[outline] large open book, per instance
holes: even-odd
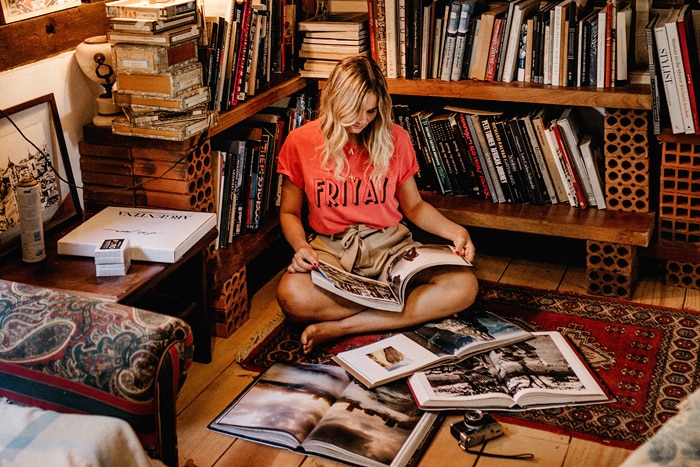
[[[407,380],[419,407],[426,410],[467,409],[475,408],[493,410],[522,410],[611,402],[610,395],[592,374],[586,363],[572,347],[566,338],[557,331],[547,332],[535,332],[533,339],[497,349],[470,358],[456,364],[440,366],[413,375]]]
[[[366,389],[353,380],[342,368],[331,365],[276,363],[267,370],[243,393],[239,396],[209,425],[209,429],[256,442],[285,448],[305,454],[327,457],[347,463],[369,466],[403,466],[419,457],[439,426],[441,419],[437,414],[418,410],[405,382],[370,390]]]
[[[386,339],[338,354],[332,359],[368,387],[373,387],[408,376],[417,371],[438,365],[458,361],[481,352],[529,339],[532,334],[492,313],[481,311],[474,312],[467,310],[455,316],[426,324],[417,329],[394,335]]]
[[[350,273],[321,261],[319,268],[312,271],[311,275],[313,283],[324,289],[347,299],[371,308],[392,311],[401,311],[403,307],[406,288],[410,278],[418,272],[427,268],[446,265],[471,266],[464,258],[456,254],[452,246],[446,245],[434,245],[430,244],[410,248],[403,254],[390,261],[385,270],[376,280]]]

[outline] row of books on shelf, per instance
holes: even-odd
[[[225,17],[207,17],[202,5],[193,0],[173,0],[167,4],[119,0],[111,3],[106,13],[110,19],[108,38],[111,43],[116,78],[115,103],[125,108],[125,116],[114,121],[113,131],[119,134],[177,140],[189,138],[216,124],[218,112],[229,109],[267,86],[273,74],[291,69],[290,48],[287,44],[289,28],[282,28],[287,14],[295,17],[295,3],[269,0],[233,0],[227,4]]]
[[[511,0],[504,2],[484,2],[480,0],[434,0],[427,2],[412,0],[368,0],[368,8],[374,19],[369,22],[375,40],[372,54],[389,78],[425,79],[434,78],[449,81],[469,79],[506,82],[518,81],[567,86],[611,87],[628,79],[628,52],[632,50],[634,3],[627,0],[609,0],[597,6],[590,0]]]
[[[339,365],[296,363],[276,363],[264,372],[218,416],[209,424],[209,429],[252,441],[360,465],[412,466],[441,424],[444,415],[439,411],[451,409],[526,410],[574,405],[612,403],[614,399],[609,391],[567,339],[559,332],[528,332],[494,314],[480,310],[426,325],[337,355],[334,359]],[[386,377],[372,385],[357,374],[382,374]]]
[[[447,195],[461,195],[502,203],[556,204],[563,203],[583,209],[589,207],[606,208],[604,180],[601,176],[604,171],[602,150],[592,135],[583,132],[581,111],[573,107],[560,108],[556,107],[539,108],[523,114],[508,115],[499,111],[487,111],[448,106],[438,111],[412,111],[406,104],[395,104],[394,109],[395,120],[411,134],[420,167],[417,182],[420,189]]]
[[[699,60],[695,29],[693,24],[692,11],[689,5],[672,8],[652,12],[645,28],[646,43],[649,56],[649,67],[652,97],[652,121],[654,133],[659,134],[662,128],[670,128],[673,133],[700,134],[699,96],[695,88],[700,76]]]
[[[288,132],[304,123],[308,117],[305,113],[305,96],[296,96],[296,104],[292,107],[270,107],[248,118],[242,122],[212,137],[211,141],[213,157],[216,162],[217,178],[218,247],[223,247],[232,242],[234,237],[257,230],[261,222],[279,203],[281,178],[276,172],[278,153]]]
[[[210,109],[223,111],[228,110],[247,98],[255,95],[262,89],[269,85],[272,75],[291,70],[294,44],[294,31],[296,23],[296,2],[287,2],[283,0],[229,0],[226,4],[224,16],[205,16],[206,33],[202,39],[203,45],[200,49],[200,59],[204,66],[205,84],[210,87],[211,97]]]

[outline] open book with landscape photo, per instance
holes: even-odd
[[[403,466],[413,462],[419,457],[441,423],[439,414],[418,410],[405,382],[398,383],[371,390],[365,388],[354,381],[342,368],[332,365],[293,363],[275,363],[268,369],[244,392],[239,396],[208,426],[211,430],[256,442],[284,448],[305,454],[323,456],[351,464],[367,466]]]
[[[414,330],[397,334],[377,342],[339,353],[332,359],[368,387],[375,387],[410,375],[417,371],[426,369],[437,365],[454,362],[485,351],[531,338],[532,334],[492,313],[484,311],[473,312],[468,310],[455,316],[426,324]]]
[[[313,283],[322,288],[352,301],[371,308],[390,311],[402,311],[408,280],[418,272],[427,268],[446,265],[471,266],[464,258],[456,254],[454,248],[448,245],[437,245],[429,244],[409,248],[402,254],[390,261],[385,270],[376,280],[350,273],[321,261],[319,268],[312,271],[311,275]]]
[[[419,407],[424,410],[479,409],[516,411],[576,405],[613,402],[609,393],[596,379],[586,363],[573,348],[566,338],[557,331],[533,333],[535,337],[526,341],[499,348],[472,357],[455,364],[439,366],[412,375],[407,381]]]

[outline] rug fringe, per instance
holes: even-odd
[[[272,319],[250,339],[247,345],[239,349],[236,354],[235,361],[239,363],[243,362],[251,353],[253,351],[283,322],[285,318],[284,314],[280,312]]]

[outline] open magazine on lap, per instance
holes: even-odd
[[[370,308],[390,311],[399,311],[403,309],[407,285],[410,279],[418,272],[431,267],[452,265],[468,267],[472,265],[462,257],[456,254],[454,248],[448,245],[428,244],[408,248],[403,254],[390,261],[385,270],[377,280],[357,275],[343,270],[321,261],[319,268],[311,272],[312,282],[325,290]]]

